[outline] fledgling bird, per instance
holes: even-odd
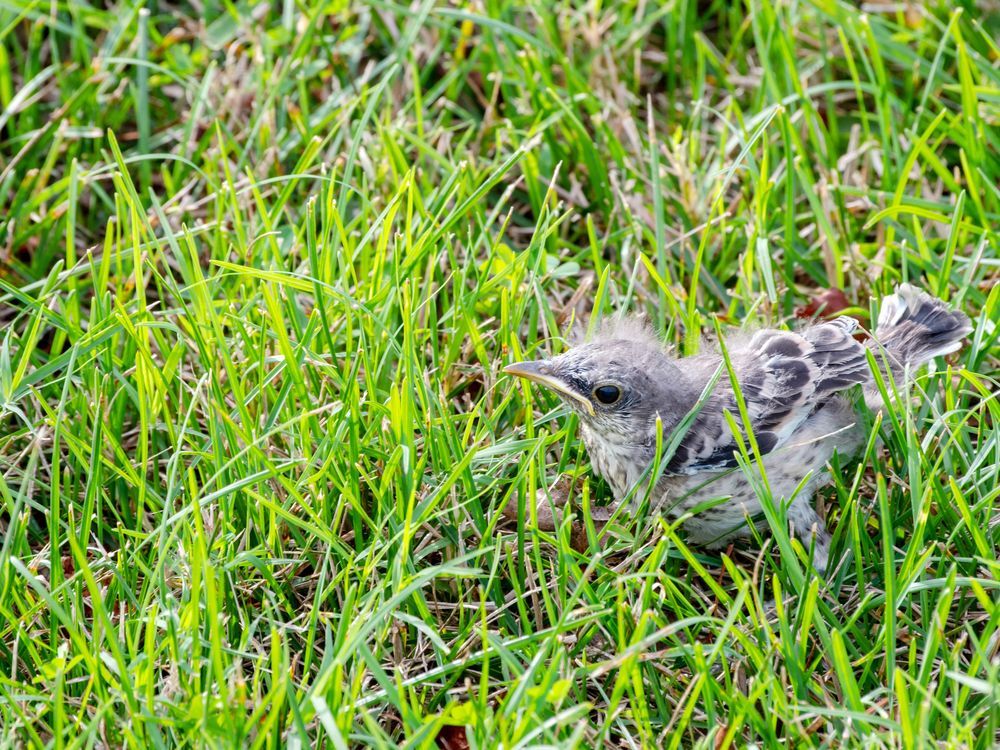
[[[761,330],[750,337],[735,337],[726,345],[774,499],[786,503],[791,531],[813,552],[813,565],[822,573],[827,567],[830,537],[813,506],[812,497],[834,452],[845,458],[860,451],[866,439],[846,390],[859,384],[870,407],[877,408],[881,402],[865,351],[871,348],[883,374],[898,384],[931,358],[956,351],[972,328],[967,315],[905,283],[883,301],[873,338],[863,344],[853,337],[857,322],[844,317],[810,326],[801,331]],[[592,340],[551,359],[510,364],[503,371],[550,388],[580,416],[582,436],[594,470],[609,483],[618,502],[627,497],[635,504],[645,498],[657,444],[657,417],[662,423],[661,447],[669,444],[672,433],[696,406],[724,360],[718,351],[680,359],[671,356],[653,333],[633,322],[618,322]],[[737,465],[738,444],[724,415],[728,410],[741,425],[735,391],[724,369],[663,469],[650,495],[652,505],[673,519],[692,511],[684,526],[689,542],[716,549],[735,537],[748,535],[747,518],[765,526],[755,485],[762,479],[756,463],[749,478]],[[539,524],[553,529],[556,521],[539,506]]]

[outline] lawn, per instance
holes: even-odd
[[[788,0],[549,3],[392,1],[150,3],[14,0],[0,5],[0,748],[529,748],[995,748],[1000,736],[1000,6],[984,2],[870,3]],[[782,523],[755,539],[715,553],[687,544],[682,528],[641,507],[603,529],[567,518],[555,533],[539,530],[530,511],[510,522],[501,511],[561,479],[574,483],[577,520],[612,494],[590,471],[574,417],[551,395],[500,373],[512,361],[562,352],[573,337],[618,310],[644,314],[681,355],[743,327],[800,325],[828,300],[869,327],[880,299],[907,280],[967,312],[976,327],[960,353],[938,361],[886,410],[858,409],[870,436],[863,459],[837,462],[817,503],[834,538],[829,575],[819,578]]]

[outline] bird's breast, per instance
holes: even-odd
[[[618,500],[625,496],[640,479],[645,468],[640,459],[641,451],[638,447],[603,438],[585,426],[582,429],[582,435],[594,472],[606,480]]]

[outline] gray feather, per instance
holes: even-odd
[[[864,347],[851,336],[857,325],[852,319],[840,319],[809,328],[803,333],[769,330],[759,331],[743,350],[733,353],[737,378],[761,455],[766,454],[782,446],[823,399],[836,392],[867,381],[869,373]],[[686,474],[730,468],[736,465],[736,442],[724,418],[724,410],[737,414],[738,409],[731,383],[720,385],[718,397],[699,415],[668,468],[672,472]]]
[[[960,348],[962,339],[973,330],[968,317],[961,311],[952,310],[941,300],[932,297],[908,284],[902,284],[897,289],[896,293],[885,298],[882,303],[872,348],[885,355],[895,373],[922,365],[935,357],[955,352]]]

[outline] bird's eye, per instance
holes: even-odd
[[[621,391],[616,385],[602,385],[594,388],[594,395],[597,400],[603,404],[608,405],[613,404],[619,400],[621,396]]]

